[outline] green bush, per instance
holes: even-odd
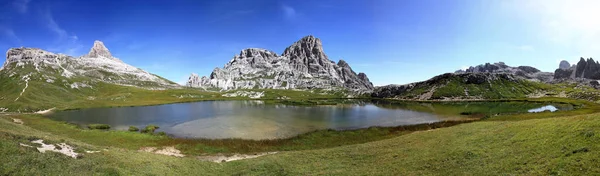
[[[166,132],[160,131],[162,132],[158,132],[157,135],[162,136],[166,136],[167,135]]]
[[[136,132],[139,131],[139,128],[135,126],[129,126],[129,127],[128,131],[132,132]]]
[[[158,127],[160,126],[154,125],[149,125],[145,127],[145,131],[146,130],[149,132],[154,133],[155,130],[160,128]]]
[[[86,126],[90,129],[100,129],[105,130],[110,129],[110,125],[106,124],[90,124]]]
[[[154,133],[156,129],[159,129],[159,126],[155,125],[149,125],[139,131],[142,133]]]

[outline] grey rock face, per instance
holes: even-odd
[[[209,77],[200,77],[192,73],[186,85],[190,87],[209,88],[215,88],[223,90],[238,89],[305,89],[322,88],[326,89],[339,88],[346,88],[354,90],[373,90],[373,85],[364,73],[356,74],[346,62],[342,60],[336,63],[328,59],[323,50],[321,40],[312,36],[308,36],[301,39],[285,49],[281,56],[272,51],[256,48],[251,48],[243,50],[231,60],[222,68],[215,68]]]
[[[109,51],[101,41],[95,40],[93,46],[90,50],[90,51],[87,56],[88,57],[96,58],[99,57],[113,58],[113,57]]]
[[[549,82],[553,80],[554,74],[549,72],[542,72],[538,69],[530,66],[524,66],[512,67],[507,65],[503,62],[500,62],[492,64],[488,63],[469,68],[465,70],[460,70],[455,73],[483,73],[510,74],[534,81]]]
[[[554,78],[557,79],[573,79],[577,78],[582,79],[591,79],[596,80],[600,79],[600,63],[599,63],[591,58],[588,59],[580,58],[580,61],[576,64],[578,65],[571,66],[567,68],[565,67],[568,62],[564,61],[563,60],[556,71],[555,69]],[[565,62],[565,64],[562,63]]]

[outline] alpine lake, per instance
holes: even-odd
[[[572,110],[573,106],[569,104],[510,101],[502,102],[410,102],[379,100],[357,100],[350,99],[341,101],[335,105],[326,105],[302,106],[268,103],[257,100],[233,101],[207,101],[149,106],[81,109],[55,112],[45,115],[52,119],[77,124],[83,127],[89,124],[109,124],[112,130],[126,130],[131,126],[142,127],[152,124],[161,127],[156,131],[163,131],[173,137],[180,138],[192,138],[223,139],[232,138],[260,140],[265,139],[287,138],[300,134],[322,129],[347,130],[374,127],[388,127],[429,123],[444,121],[462,120],[492,116],[500,114],[529,113]]]

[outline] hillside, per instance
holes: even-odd
[[[470,67],[464,70],[459,70],[454,73],[448,73],[436,76],[430,79],[425,81],[401,85],[389,85],[376,87],[371,95],[372,97],[381,98],[389,98],[409,100],[474,100],[497,99],[532,98],[547,97],[556,97],[582,99],[592,101],[600,102],[600,83],[595,80],[577,77],[561,77],[566,72],[571,72],[575,75],[574,69],[578,66],[570,66],[569,62],[563,61],[559,64],[559,68],[555,73],[547,72],[543,72],[534,67],[528,66],[511,67],[502,62],[492,64],[488,63]],[[598,70],[600,67],[595,67],[591,68],[585,67],[590,72],[589,70]],[[596,64],[592,61],[588,60],[590,65]]]
[[[525,98],[528,95],[540,90],[546,89],[548,85],[541,83],[534,82],[518,78],[511,74],[479,73],[448,73],[431,78],[426,81],[403,85],[392,85],[377,87],[372,95],[373,97],[384,98],[394,98],[420,100],[434,100],[487,99]]]
[[[199,99],[204,96],[208,97],[214,95],[209,93],[182,89],[177,84],[148,72],[125,63],[112,55],[102,42],[96,41],[88,54],[80,57],[74,57],[61,54],[57,54],[35,48],[13,48],[7,51],[6,61],[0,70],[0,112],[6,111],[15,112],[29,112],[55,108],[61,109],[108,106],[141,105],[166,103],[184,101],[188,99]]]

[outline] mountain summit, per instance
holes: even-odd
[[[110,52],[105,46],[104,43],[98,40],[96,40],[96,42],[95,40],[92,48],[91,48],[89,53],[88,53],[87,57],[91,57],[95,58],[100,57],[113,58],[113,57]]]
[[[337,65],[334,61],[329,60],[323,49],[321,40],[312,36],[306,36],[286,48],[281,56],[271,51],[265,49],[255,48],[244,49],[222,68],[215,68],[209,77],[200,77],[193,73],[188,80],[187,86],[191,87],[208,88],[216,88],[224,90],[237,89],[310,89],[317,88],[326,89],[343,88],[354,90],[369,91],[373,89],[373,85],[364,73],[356,74],[346,61],[340,60]]]

